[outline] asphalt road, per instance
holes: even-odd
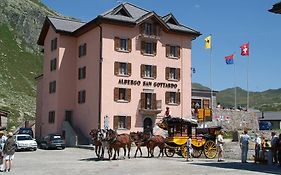
[[[14,162],[14,166],[9,174],[26,175],[95,175],[99,174],[104,175],[179,175],[183,174],[216,175],[224,174],[222,175],[257,174],[281,174],[281,168],[277,166],[262,165],[254,164],[255,163],[242,164],[237,160],[226,160],[226,162],[217,162],[217,159],[204,159],[206,158],[195,159],[191,162],[187,162],[181,157],[177,156],[170,158],[164,156],[163,158],[137,158],[114,160],[105,160],[103,161],[97,160],[93,150],[77,148],[67,148],[64,150],[43,150],[39,149],[34,152],[16,152]],[[143,156],[147,156],[146,152]],[[134,150],[131,153],[133,156]],[[144,153],[145,149],[143,149]]]

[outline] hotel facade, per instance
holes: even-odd
[[[191,52],[192,40],[199,36],[199,32],[180,24],[171,13],[162,17],[151,11],[146,10],[129,3],[124,3],[98,16],[87,23],[53,17],[46,17],[37,43],[44,48],[43,74],[36,78],[38,82],[37,91],[36,130],[36,138],[41,138],[50,133],[62,133],[69,143],[73,135],[88,137],[91,129],[98,128],[111,128],[120,133],[128,133],[132,131],[143,131],[147,129],[153,130],[154,125],[165,115],[166,106],[170,109],[172,116],[187,118],[191,117]]]

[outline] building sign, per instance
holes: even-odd
[[[166,88],[172,88],[176,89],[177,88],[177,84],[175,83],[171,83],[157,82],[147,81],[133,80],[123,79],[119,79],[118,84],[125,85],[140,86],[149,87]]]

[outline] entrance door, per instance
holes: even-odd
[[[150,134],[154,134],[153,133],[152,121],[151,118],[147,117],[144,119],[143,126],[144,133]]]
[[[65,111],[65,120],[66,122],[67,120],[72,127],[72,111]]]

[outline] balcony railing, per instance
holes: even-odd
[[[149,115],[153,115],[158,114],[162,111],[162,100],[155,100],[154,102],[152,101],[151,105],[145,105],[147,104],[143,101],[145,100],[140,100],[139,103],[138,108],[141,114]]]

